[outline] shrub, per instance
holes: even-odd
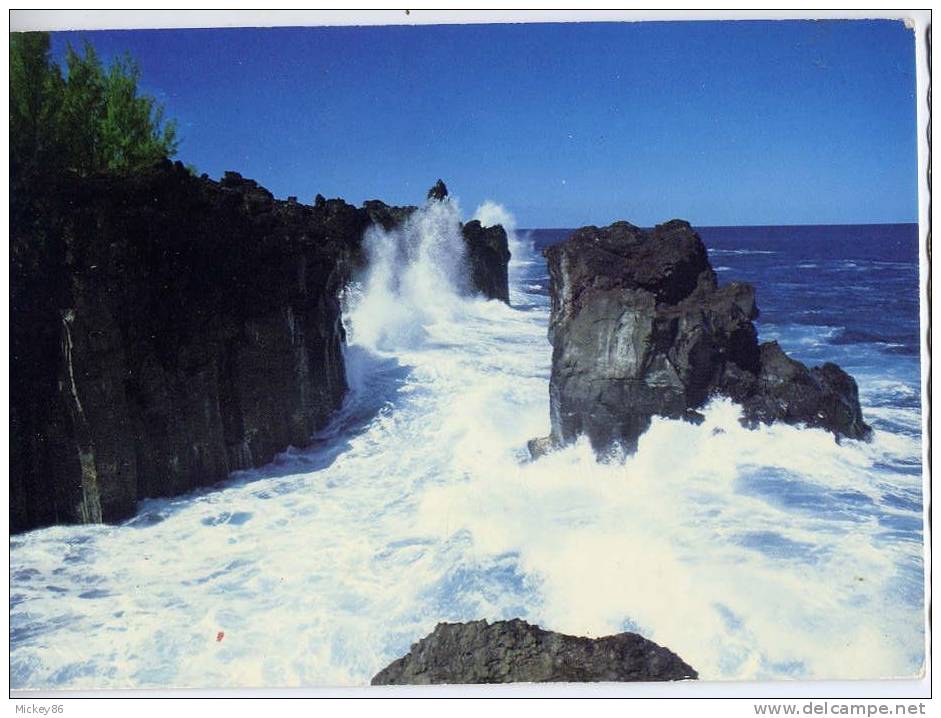
[[[81,54],[69,46],[65,57],[65,75],[51,58],[49,33],[16,33],[11,36],[10,136],[11,173],[29,175],[57,169],[71,170],[83,175],[101,171],[130,172],[176,154],[177,147],[175,122],[164,120],[163,107],[152,97],[139,92],[140,69],[128,54],[115,59],[106,71],[92,46],[87,41]]]

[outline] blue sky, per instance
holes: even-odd
[[[438,176],[444,178],[468,215],[486,198],[502,203],[517,215],[519,226],[576,226],[625,219],[644,226],[678,216],[700,225],[850,223],[917,221],[916,99],[913,33],[896,21],[788,21],[784,22],[675,22],[80,32],[54,34],[53,49],[60,58],[67,44],[89,39],[105,59],[127,49],[141,62],[144,90],[157,96],[180,124],[180,158],[214,177],[231,168],[257,180],[280,197],[295,195],[308,203],[317,192],[357,203],[373,197],[396,203],[417,203]]]

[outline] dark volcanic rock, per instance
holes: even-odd
[[[761,344],[761,363],[756,393],[744,400],[745,418],[755,422],[769,422],[780,419],[790,423],[801,423],[830,430],[853,439],[866,439],[872,431],[863,421],[859,405],[858,390],[855,380],[837,365],[830,362],[811,369],[787,356],[775,341]]]
[[[264,464],[289,445],[304,445],[340,404],[346,389],[338,292],[361,260],[361,236],[376,214],[319,196],[315,207],[275,200],[267,190],[231,171],[219,182],[191,176],[180,164],[166,163],[136,175],[81,178],[69,175],[46,178],[41,187],[22,188],[12,203],[11,438],[11,528],[15,531],[55,523],[121,520],[132,515],[140,498],[172,495],[223,480],[233,470]]]
[[[539,437],[531,439],[527,442],[527,448],[532,459],[537,459],[550,453],[559,447],[552,435],[544,437]]]
[[[403,223],[418,208],[414,206],[390,206],[379,200],[369,200],[363,203],[363,207],[372,222],[388,230]]]
[[[478,220],[473,220],[463,225],[462,230],[466,247],[471,279],[474,287],[488,299],[497,299],[509,304],[508,266],[511,256],[509,251],[507,234],[501,224],[484,228]]]
[[[586,227],[545,250],[550,272],[551,315],[549,333],[553,354],[550,390],[552,441],[535,446],[534,457],[554,445],[564,445],[584,433],[599,452],[616,442],[631,452],[653,416],[702,420],[695,411],[717,393],[743,404],[746,422],[782,421],[826,428],[838,437],[867,438],[871,429],[862,421],[855,381],[832,363],[811,370],[785,356],[775,344],[759,346],[753,321],[758,315],[752,286],[735,282],[719,287],[701,239],[685,221],[675,220],[646,231],[621,221],[604,228]]]
[[[372,685],[427,684],[468,684],[524,682],[578,682],[671,681],[697,678],[697,672],[672,652],[636,634],[626,633],[595,639],[571,636],[544,630],[518,619],[490,624],[486,621],[439,624],[431,634],[413,645],[410,652],[381,671],[372,680]]]
[[[435,184],[429,190],[426,197],[431,200],[436,200],[440,201],[444,199],[448,196],[448,190],[444,182],[439,178]]]

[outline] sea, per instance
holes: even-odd
[[[368,231],[369,266],[343,296],[350,392],[340,412],[306,447],[290,448],[265,468],[235,473],[226,483],[178,497],[143,500],[135,517],[119,525],[56,526],[10,536],[11,688],[152,688],[360,686],[441,622],[519,618],[555,631],[592,637],[634,631],[676,652],[707,681],[920,677],[925,665],[925,595],[918,233],[916,225],[698,227],[720,281],[750,281],[757,289],[759,339],[774,340],[807,365],[836,361],[856,378],[872,442],[837,441],[824,431],[775,424],[749,431],[738,424],[739,408],[726,399],[711,401],[700,426],[656,418],[632,457],[599,464],[584,440],[536,461],[527,461],[526,440],[549,433],[548,275],[541,250],[571,233],[564,229],[516,229],[508,209],[487,202],[474,214],[486,223],[502,222],[511,232],[511,305],[467,297],[457,202],[431,203],[398,232]]]

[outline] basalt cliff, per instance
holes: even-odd
[[[11,400],[10,518],[12,532],[58,523],[114,521],[133,516],[140,498],[174,495],[224,480],[231,471],[262,465],[290,445],[304,446],[342,402],[347,386],[341,350],[345,339],[337,295],[364,262],[363,233],[373,223],[393,228],[415,209],[370,201],[359,207],[318,195],[312,205],[278,200],[252,180],[227,172],[220,182],[195,177],[180,164],[167,162],[131,176],[53,176],[11,190]],[[463,225],[471,287],[486,296],[506,301],[507,238],[503,228]]]
[[[615,444],[632,452],[654,416],[696,421],[702,417],[697,411],[713,396],[726,396],[742,405],[742,423],[749,425],[779,421],[822,428],[839,438],[866,439],[872,432],[862,417],[855,380],[834,363],[810,368],[787,356],[776,342],[759,343],[753,321],[758,315],[753,287],[736,281],[720,287],[700,237],[686,221],[674,220],[647,231],[621,221],[604,228],[582,227],[566,240],[545,249],[550,275],[552,367],[550,385],[551,436],[529,442],[534,457],[585,434],[599,454]]]

